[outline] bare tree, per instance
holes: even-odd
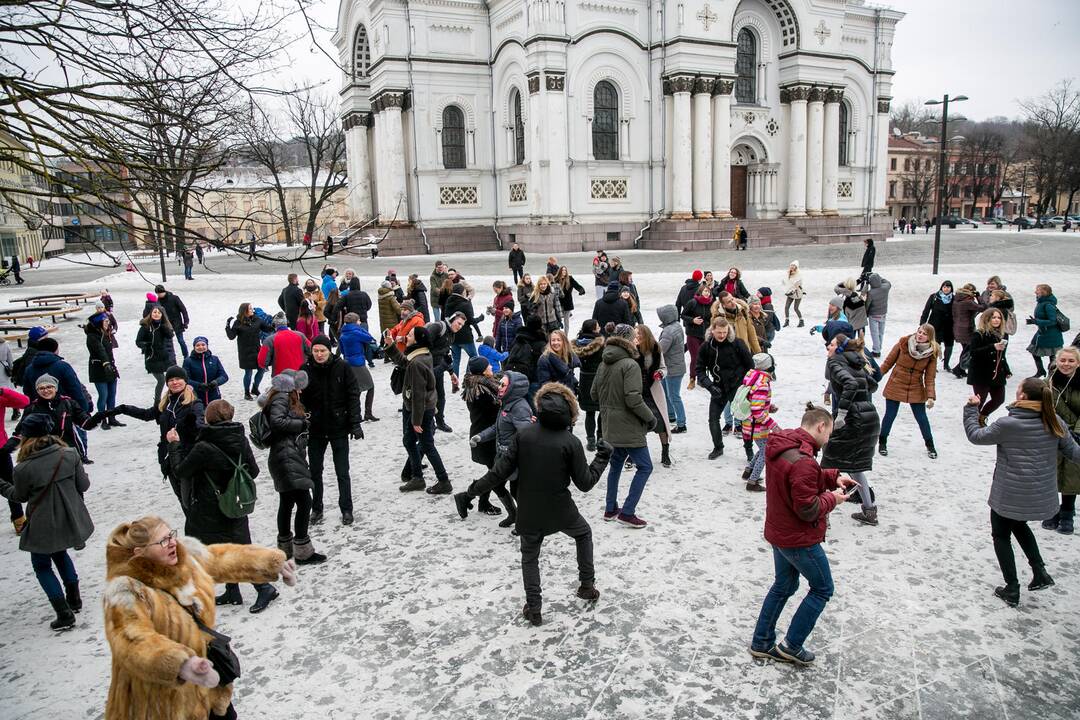
[[[970,123],[956,158],[965,171],[962,180],[965,193],[970,189],[972,201],[970,217],[974,217],[976,207],[980,198],[986,196],[992,205],[995,192],[1000,196],[1002,165],[1002,161],[1006,140],[1002,134],[976,123]]]
[[[891,127],[898,129],[903,133],[917,132],[926,137],[933,137],[939,134],[941,120],[940,115],[926,107],[920,99],[914,99],[897,104],[893,104],[890,122]]]
[[[936,208],[931,207],[938,181],[938,167],[934,159],[933,152],[929,152],[913,157],[905,157],[905,170],[897,175],[902,187],[902,194],[904,198],[910,198],[916,209],[915,217],[923,217],[928,216],[926,210],[931,210],[931,214],[936,213]]]
[[[1070,172],[1070,159],[1076,156],[1077,135],[1080,131],[1080,92],[1074,86],[1072,80],[1064,80],[1039,98],[1021,103],[1025,116],[1026,151],[1029,172],[1033,177],[1035,189],[1039,197],[1035,217],[1041,217],[1052,204],[1056,205],[1058,193],[1068,185],[1066,178]]]

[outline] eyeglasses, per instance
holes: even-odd
[[[178,536],[178,530],[173,529],[163,538],[161,540],[148,543],[147,546],[154,545],[160,546],[162,549],[167,548],[170,543],[174,543]]]

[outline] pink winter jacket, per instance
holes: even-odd
[[[751,369],[745,374],[742,384],[749,386],[750,416],[742,425],[742,436],[744,440],[765,440],[777,424],[770,415],[771,397],[771,376],[766,372],[756,369]]]

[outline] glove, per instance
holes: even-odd
[[[811,327],[809,331],[811,336],[814,336],[816,333],[817,332],[816,327]]]
[[[209,389],[216,389],[218,386],[218,382],[217,380],[213,380],[206,384]]]
[[[469,443],[471,448],[475,448],[481,443],[481,439],[480,435],[474,435],[469,438]]]
[[[833,426],[833,432],[842,428],[843,428],[847,421],[842,416],[838,416],[834,421]]]
[[[663,377],[662,373],[658,370],[654,372],[652,376],[654,381],[660,381]]]
[[[215,688],[221,680],[208,659],[197,656],[191,656],[182,664],[179,674],[179,679],[207,688]]]
[[[96,428],[103,420],[107,418],[107,414],[103,412],[97,412],[89,417],[82,427],[86,430],[90,430]]]
[[[613,453],[614,448],[610,443],[605,440],[600,440],[597,444],[597,449],[594,457],[603,458],[605,465]]]
[[[358,424],[350,433],[350,437],[355,440],[360,440],[365,438],[364,433],[362,427]]]
[[[228,317],[226,323],[226,327],[230,327],[234,319],[233,317]]]
[[[1026,320],[1026,324],[1031,325],[1036,324],[1036,320],[1032,317],[1028,317]]]
[[[652,432],[655,428],[657,423],[655,417],[650,417],[646,424],[646,432]]]
[[[295,559],[288,559],[284,564],[280,572],[283,582],[290,587],[295,586],[297,581],[297,565]]]
[[[578,291],[579,296],[582,296],[586,294],[584,289],[582,289]]]
[[[925,404],[926,409],[931,409],[934,407],[935,401],[933,398],[928,398]]]
[[[7,453],[11,453],[18,447],[19,443],[19,438],[12,435],[6,442],[0,450],[1,451]]]

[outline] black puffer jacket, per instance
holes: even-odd
[[[268,466],[274,482],[275,491],[280,493],[296,490],[311,490],[313,486],[307,461],[306,442],[307,436],[306,431],[307,423],[303,416],[295,415],[290,407],[288,394],[274,391],[271,398],[269,393],[259,397],[259,402],[267,416],[271,431],[271,444],[268,460]]]
[[[144,365],[147,373],[164,372],[170,367],[177,364],[173,340],[174,334],[173,330],[162,323],[153,321],[140,325],[136,338],[136,344],[140,349],[144,357]]]
[[[609,287],[594,305],[592,318],[599,323],[601,331],[604,332],[608,321],[617,324],[633,324],[633,317],[627,302],[621,298],[619,290]]]
[[[227,517],[220,511],[217,494],[225,491],[235,471],[234,463],[241,464],[252,478],[258,476],[260,470],[245,434],[244,426],[236,422],[223,422],[203,427],[198,436],[198,440],[185,457],[170,451],[170,459],[174,475],[180,480],[182,486],[188,486],[191,500],[186,512],[185,533],[198,539],[205,544],[222,543],[250,544],[251,540],[247,516],[236,519]]]
[[[714,398],[729,401],[741,384],[746,372],[753,368],[752,354],[744,341],[735,337],[733,328],[729,331],[728,340],[721,342],[716,341],[711,335],[702,345],[698,353],[695,374],[698,384],[707,389]]]
[[[470,438],[495,425],[499,414],[498,383],[496,379],[474,374],[466,374],[463,379],[462,397],[466,402],[470,419],[469,432]],[[471,449],[471,458],[474,463],[491,468],[495,462],[496,452],[496,440],[494,436],[487,441],[479,443]]]
[[[953,344],[954,340],[953,331],[953,309],[955,301],[955,293],[952,302],[946,303],[940,299],[938,292],[934,292],[928,298],[920,317],[920,324],[930,323],[934,327],[936,341],[942,344]]]
[[[168,395],[165,407],[162,411],[157,404],[147,409],[129,405],[120,405],[115,408],[114,414],[122,414],[147,422],[152,421],[158,424],[160,434],[158,448],[158,459],[163,476],[171,475],[169,453],[179,451],[180,459],[194,446],[200,430],[204,427],[204,406],[190,386],[180,393]],[[169,430],[176,428],[181,441],[171,449],[165,437]],[[190,388],[193,400],[185,404],[184,398]],[[175,489],[179,491],[179,485]]]
[[[537,364],[546,346],[546,337],[536,317],[531,317],[527,326],[518,330],[514,342],[509,351],[507,360],[503,364],[503,370],[509,370],[521,373],[529,378],[530,382],[535,382],[537,378]]]
[[[350,282],[348,294],[342,296],[334,310],[335,327],[340,327],[343,322],[344,315],[350,312],[356,313],[359,317],[359,321],[366,324],[368,320],[368,314],[372,307],[372,301],[369,295],[361,289],[359,278],[354,277]]]
[[[258,357],[261,342],[260,337],[260,332],[273,333],[272,324],[262,321],[256,315],[239,321],[228,322],[226,326],[226,335],[231,340],[236,340],[240,370],[259,370]]]
[[[872,469],[875,445],[880,429],[880,421],[871,396],[878,387],[863,356],[855,352],[848,351],[830,356],[826,366],[827,378],[837,397],[838,419],[828,442],[824,448],[821,463],[821,468],[835,468],[845,472],[866,472]]]
[[[711,321],[711,314],[712,302],[703,304],[698,301],[695,296],[692,296],[683,308],[681,316],[687,337],[695,337],[703,340],[705,336]],[[698,317],[702,318],[702,324],[696,324],[692,321]]]
[[[301,394],[302,403],[310,414],[310,433],[326,437],[342,437],[352,432],[361,433],[362,410],[359,386],[356,375],[345,360],[332,354],[326,363],[320,364],[310,357],[301,369],[308,374],[308,384]]]
[[[979,385],[991,387],[998,387],[1005,386],[1011,371],[1006,358],[1006,351],[998,351],[995,346],[1002,338],[992,333],[976,332],[972,335],[969,350],[971,357],[968,373],[967,381],[969,385]]]
[[[461,294],[455,292],[449,296],[445,304],[444,317],[448,319],[456,312],[463,312],[467,322],[453,336],[452,343],[466,345],[473,342],[474,323],[476,319],[472,302]]]
[[[591,395],[592,384],[602,360],[602,352],[605,343],[603,336],[597,336],[582,334],[577,338],[572,346],[572,351],[578,356],[580,363],[579,381],[577,388],[577,392],[579,407],[583,410],[596,412],[600,410],[600,405]]]
[[[114,381],[119,377],[116,369],[111,339],[105,335],[100,325],[88,324],[84,328],[86,335],[86,344],[89,356],[88,379],[91,383],[109,383]]]

